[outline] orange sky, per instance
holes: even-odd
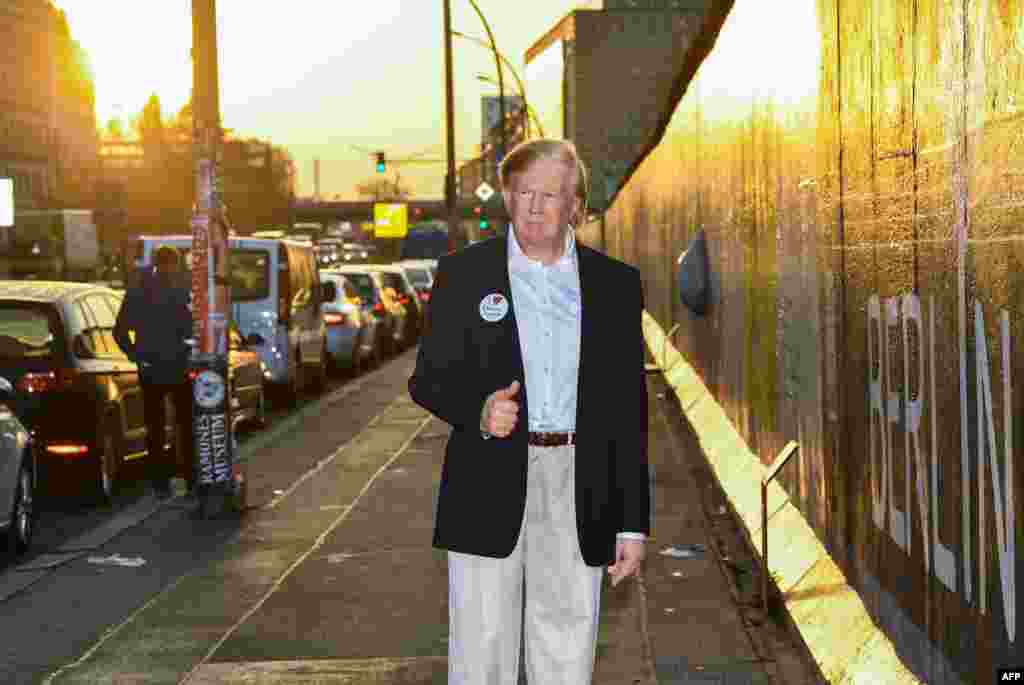
[[[353,198],[353,185],[375,174],[367,151],[382,149],[395,158],[425,153],[440,163],[401,166],[397,170],[419,197],[442,197],[445,150],[441,0],[345,0],[330,3],[319,0],[293,0],[283,3],[217,0],[222,122],[239,136],[258,136],[289,148],[297,162],[300,195],[313,193],[313,158],[321,158],[321,193]],[[89,52],[97,88],[97,115],[101,124],[116,116],[126,120],[138,113],[151,92],[159,94],[167,117],[186,101],[191,87],[191,3],[187,0],[166,0],[131,3],[90,0],[54,0],[68,15],[72,35]],[[567,0],[477,0],[495,34],[498,47],[521,72],[524,51],[570,9],[600,4]],[[492,54],[467,40],[454,38],[457,156],[471,157],[480,138],[480,96],[496,94],[496,89],[476,79],[478,73],[495,74]],[[469,35],[487,37],[468,0],[452,0],[453,28]]]

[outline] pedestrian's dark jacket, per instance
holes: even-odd
[[[192,336],[192,316],[188,306],[189,290],[180,278],[146,269],[127,292],[117,318],[114,331],[115,340],[129,358],[139,366],[140,380],[145,383],[175,384],[185,380],[190,351],[185,341]],[[129,335],[129,331],[134,331],[134,343]]]

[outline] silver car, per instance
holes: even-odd
[[[0,532],[6,533],[9,549],[13,554],[21,554],[28,550],[34,532],[35,518],[35,498],[37,479],[37,466],[33,442],[28,432],[15,415],[6,402],[14,395],[14,388],[6,378],[0,377]]]

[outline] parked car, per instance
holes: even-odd
[[[399,264],[375,264],[366,266],[379,273],[386,292],[405,310],[406,320],[400,343],[400,347],[404,349],[416,343],[422,330],[425,317],[424,308],[417,291],[409,279],[404,269]]]
[[[236,427],[243,425],[263,428],[266,424],[265,378],[266,368],[258,354],[242,337],[234,323],[229,332],[229,369],[231,396],[232,421]]]
[[[16,555],[24,553],[30,547],[35,528],[36,517],[35,496],[38,475],[35,443],[26,428],[8,405],[14,394],[14,387],[8,379],[0,377],[0,531],[6,536],[9,551]]]
[[[397,263],[404,271],[409,281],[415,289],[422,311],[422,317],[425,321],[429,307],[429,303],[435,275],[431,262],[436,264],[436,260],[403,260]]]
[[[356,289],[359,295],[364,314],[373,315],[377,320],[378,330],[376,335],[380,357],[389,356],[400,349],[405,335],[407,317],[405,309],[385,286],[380,273],[367,264],[349,264],[339,266],[332,270],[342,273]]]
[[[372,360],[373,342],[372,337],[376,331],[376,321],[370,316],[364,318],[358,293],[342,274],[330,271],[321,271],[321,280],[325,283],[330,282],[335,284],[335,299],[322,303],[322,311],[327,330],[327,350],[332,370],[346,370],[354,375],[363,367],[364,363]]]
[[[307,387],[319,392],[324,387],[327,372],[326,329],[321,312],[321,302],[333,295],[321,285],[312,244],[271,238],[231,237],[230,242],[232,315],[246,343],[259,354],[266,368],[266,380],[291,405]],[[139,266],[149,265],[156,249],[162,245],[172,245],[186,254],[186,266],[191,269],[191,236],[141,236],[125,246],[125,256]]]
[[[95,493],[109,499],[128,462],[146,456],[143,404],[136,367],[114,341],[112,328],[124,294],[99,285],[58,282],[0,281],[0,374],[14,386],[10,406],[33,435],[39,450],[39,481],[44,490],[67,478],[77,486],[84,479]],[[169,412],[168,435],[174,435],[173,420]]]

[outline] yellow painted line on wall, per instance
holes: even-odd
[[[918,685],[922,683],[899,658],[891,641],[871,618],[861,598],[829,554],[799,509],[794,506],[781,486],[773,481],[768,488],[768,528],[769,566],[767,570],[783,596],[785,607],[827,681],[834,684],[887,683],[902,685]],[[693,427],[702,448],[735,513],[741,518],[748,538],[762,558],[760,484],[767,470],[743,439],[693,367],[668,340],[662,327],[647,311],[642,312],[642,327],[647,346],[679,401],[680,407]]]

